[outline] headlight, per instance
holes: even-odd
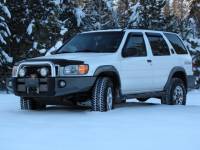
[[[87,74],[89,70],[89,66],[85,64],[83,65],[71,65],[64,67],[63,72],[64,75],[82,75]]]
[[[47,76],[49,71],[48,68],[44,67],[40,69],[40,74],[42,77],[46,77]]]
[[[19,75],[20,77],[24,77],[26,74],[26,69],[24,67],[19,70]]]
[[[16,77],[17,76],[17,72],[18,66],[13,66],[12,73],[12,77]]]

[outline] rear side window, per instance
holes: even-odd
[[[147,56],[147,53],[144,40],[143,38],[143,34],[141,33],[130,33],[128,36],[125,46],[123,50],[122,56],[125,57],[140,57]]]
[[[173,47],[175,50],[177,54],[188,54],[188,53],[184,45],[180,39],[176,34],[166,33],[164,34],[170,42]]]
[[[161,34],[157,33],[146,33],[147,36],[151,46],[152,52],[154,56],[163,56],[170,55],[169,47],[168,46],[165,40],[162,36]]]

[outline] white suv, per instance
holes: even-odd
[[[27,60],[17,63],[13,69],[13,85],[14,93],[21,97],[21,108],[35,110],[44,108],[48,105],[64,105],[70,102],[75,104],[78,101],[84,101],[89,99],[91,102],[91,107],[93,111],[107,111],[112,109],[115,103],[131,98],[136,98],[140,101],[145,101],[149,98],[153,97],[161,99],[161,103],[172,105],[178,104],[182,105],[186,105],[186,99],[187,89],[193,85],[194,79],[192,69],[192,58],[178,35],[174,33],[145,30],[133,30],[110,30],[87,32],[81,33],[77,35],[59,49],[42,57]]]

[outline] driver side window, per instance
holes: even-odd
[[[142,33],[130,33],[128,36],[127,40],[124,47],[122,54],[123,57],[142,57],[147,56],[147,53],[145,44],[144,40],[143,35]]]

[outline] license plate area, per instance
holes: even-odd
[[[39,79],[35,78],[28,78],[26,79],[25,80],[25,86],[28,87],[39,87]]]
[[[40,90],[39,89],[39,79],[35,78],[26,78],[25,81],[25,85],[27,94],[31,94],[29,93],[34,94],[39,94]]]

